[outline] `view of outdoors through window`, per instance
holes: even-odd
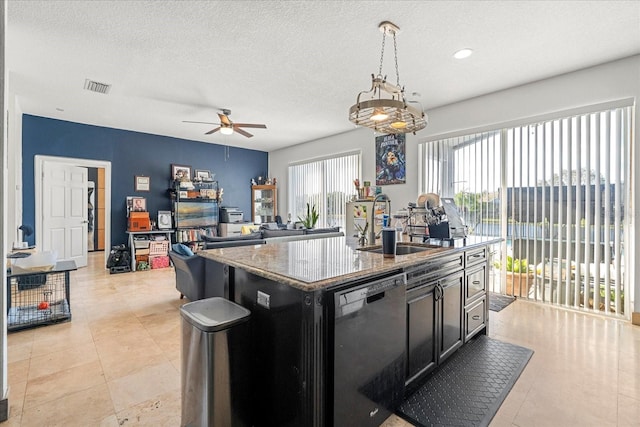
[[[292,222],[296,222],[305,217],[308,203],[310,208],[315,208],[319,215],[316,227],[345,227],[345,215],[346,203],[357,193],[353,184],[353,179],[360,176],[360,153],[347,153],[339,156],[292,165],[288,168],[289,187],[288,204],[290,210]]]
[[[504,242],[494,248],[491,276],[493,291],[584,310],[592,310],[613,315],[625,313],[624,262],[625,222],[624,208],[628,205],[630,160],[631,106],[540,122],[518,127],[424,143],[420,146],[423,175],[420,191],[437,193],[442,197],[453,197],[457,206],[469,229],[469,234],[502,237]]]

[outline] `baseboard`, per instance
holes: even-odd
[[[640,312],[633,312],[632,315],[632,324],[635,325],[640,326]]]
[[[5,398],[0,400],[0,422],[4,422],[4,421],[8,420],[9,414],[9,409],[8,398]]]

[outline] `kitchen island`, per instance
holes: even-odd
[[[486,333],[488,308],[486,288],[488,245],[500,240],[468,240],[446,248],[416,244],[406,244],[419,248],[420,252],[388,258],[365,248],[357,248],[352,239],[345,237],[331,238],[247,247],[223,248],[198,252],[214,267],[205,271],[223,271],[221,277],[207,277],[208,281],[224,286],[226,297],[251,310],[251,366],[252,386],[254,406],[250,423],[255,425],[284,426],[378,425],[386,419],[411,385],[436,367],[469,339],[479,333]]]

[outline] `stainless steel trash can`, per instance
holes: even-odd
[[[250,383],[251,375],[248,362],[249,326],[250,311],[239,305],[224,298],[215,297],[185,304],[180,309],[182,320],[182,359],[181,392],[182,404],[181,423],[183,427],[224,427],[249,425]]]

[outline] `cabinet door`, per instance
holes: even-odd
[[[407,352],[407,384],[430,371],[436,366],[435,320],[435,300],[434,296],[435,282],[407,292],[407,305],[408,339],[407,343],[408,347]]]
[[[440,280],[440,284],[442,288],[442,296],[439,302],[438,315],[440,322],[440,338],[438,346],[438,363],[440,363],[452,354],[462,345],[463,341],[462,307],[463,287],[463,273],[461,272],[449,276]]]

